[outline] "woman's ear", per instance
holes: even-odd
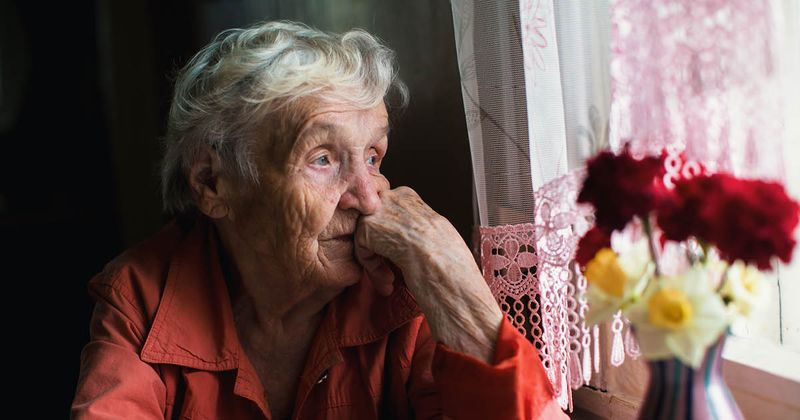
[[[197,206],[199,210],[210,218],[217,219],[227,216],[229,212],[229,190],[226,186],[222,174],[220,160],[218,153],[210,147],[206,146],[198,155],[191,167],[189,173],[189,183]]]

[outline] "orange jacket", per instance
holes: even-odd
[[[173,222],[152,238],[117,257],[88,284],[96,303],[90,326],[91,337],[82,354],[80,377],[71,413],[74,418],[150,418],[239,419],[271,417],[259,378],[238,342],[228,292],[217,253],[218,241],[212,225],[202,218],[186,233]],[[563,416],[552,400],[552,389],[535,350],[506,319],[502,323],[493,366],[456,352],[434,341],[423,316],[406,288],[400,286],[389,298],[375,294],[369,281],[362,281],[344,291],[329,304],[309,352],[296,395],[293,418],[308,419],[437,418],[443,414],[452,418],[503,419]]]

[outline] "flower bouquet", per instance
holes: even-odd
[[[715,372],[723,386],[718,361],[724,334],[736,316],[748,316],[764,294],[766,284],[759,270],[769,270],[775,258],[789,263],[795,243],[793,232],[798,223],[800,208],[778,183],[737,178],[725,173],[711,174],[699,173],[692,177],[678,180],[668,188],[663,180],[665,173],[663,157],[634,158],[626,147],[619,155],[604,151],[587,163],[587,173],[577,202],[592,204],[595,211],[595,226],[579,240],[576,259],[587,280],[588,322],[592,324],[608,319],[620,310],[628,318],[635,333],[641,353],[651,364],[651,383],[641,417],[656,418],[667,405],[647,402],[654,397],[670,398],[674,405],[682,383],[689,387],[695,373],[702,368]],[[714,407],[692,408],[692,404],[682,404],[686,416],[710,410]],[[731,399],[730,417],[740,416]],[[681,368],[667,371],[663,363],[671,363]],[[654,384],[655,379],[664,383],[666,374],[672,383]],[[686,378],[680,379],[681,369],[687,369]]]

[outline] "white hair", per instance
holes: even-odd
[[[270,114],[306,98],[366,108],[372,107],[385,100],[390,91],[397,92],[401,108],[408,103],[408,90],[397,76],[394,53],[369,33],[357,29],[341,34],[326,33],[298,23],[282,21],[259,24],[246,29],[225,30],[193,57],[179,73],[169,114],[164,157],[161,168],[163,208],[170,214],[184,213],[195,208],[187,176],[200,151],[207,147],[213,148],[219,155],[223,171],[253,185],[259,183],[259,173],[253,158],[255,139],[254,131]]]

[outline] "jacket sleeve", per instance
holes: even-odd
[[[443,344],[434,342],[426,323],[422,327],[417,341],[424,344],[416,349],[420,352],[420,361],[414,356],[414,363],[425,360],[425,355],[430,354],[430,370],[412,365],[410,398],[418,418],[434,418],[442,415],[446,418],[459,419],[567,419],[555,400],[553,390],[535,348],[504,318],[502,322],[495,350],[494,363],[490,365],[472,357],[453,351]],[[428,378],[434,383],[428,384]]]
[[[152,366],[140,360],[139,353],[144,341],[145,322],[142,314],[126,295],[111,283],[97,282],[97,278],[90,282],[89,290],[96,302],[90,325],[90,342],[84,347],[81,357],[81,365],[76,394],[71,407],[71,417],[76,419],[137,418],[164,418],[166,399],[166,389],[157,371]]]

